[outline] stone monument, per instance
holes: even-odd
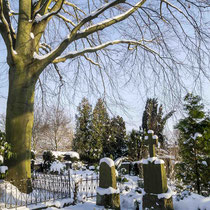
[[[144,188],[145,193],[143,197],[143,209],[167,210],[173,210],[173,204],[172,197],[173,193],[167,185],[167,179],[163,160],[159,159],[155,156],[155,146],[157,146],[158,142],[158,137],[155,135],[153,135],[153,131],[149,129],[148,134],[149,135],[145,137],[145,143],[150,146],[149,147],[149,158],[145,159],[142,160],[143,166]]]
[[[104,208],[109,208],[119,210],[120,208],[120,199],[119,190],[117,190],[116,174],[115,169],[114,161],[112,159],[108,158],[103,158],[100,160],[99,179],[99,186],[97,189],[97,197],[96,204],[102,206],[106,207]]]

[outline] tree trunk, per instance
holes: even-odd
[[[35,87],[36,79],[31,76],[28,69],[24,69],[10,68],[9,75],[9,91],[7,104],[6,127],[6,134],[7,140],[11,145],[12,151],[15,155],[9,160],[7,160],[8,169],[8,180],[12,181],[18,188],[20,190],[27,193],[31,191],[29,183],[30,183],[31,173],[31,143],[32,131],[34,115],[33,111],[34,99]]]

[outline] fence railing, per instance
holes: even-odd
[[[15,208],[23,206],[28,206],[33,204],[37,205],[41,203],[45,203],[48,201],[53,201],[59,199],[68,198],[72,198],[75,203],[78,199],[85,200],[83,199],[91,198],[96,196],[96,190],[99,185],[99,175],[95,172],[87,174],[82,174],[72,173],[71,174],[69,170],[65,175],[57,175],[37,173],[32,175],[31,181],[32,191],[30,194],[26,194],[19,191],[17,187],[14,186],[12,182],[0,181],[0,208]],[[122,182],[118,182],[117,187],[122,191],[125,187]],[[138,183],[129,183],[129,185],[135,185]]]
[[[64,198],[72,198],[77,199],[78,196],[82,198],[88,198],[96,196],[96,189],[99,183],[99,179],[97,174],[93,173],[93,174],[80,175],[74,174],[70,174],[70,170],[66,175],[62,175],[40,174],[41,173],[34,174],[31,180],[32,190],[31,194],[26,194],[19,191],[17,187],[14,186],[12,182],[0,181],[0,208],[15,208],[23,206],[28,206],[33,204],[37,205],[37,204]]]

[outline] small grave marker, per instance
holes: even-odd
[[[115,166],[113,160],[109,158],[104,158],[100,160],[99,180],[99,186],[97,189],[97,197],[96,204],[102,206],[106,207],[104,208],[109,208],[119,210],[120,208],[120,199],[119,190],[117,190],[117,184],[116,179]]]

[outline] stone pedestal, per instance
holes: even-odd
[[[101,195],[98,193],[97,194],[97,200],[96,205],[104,206],[106,208],[120,210],[120,194],[118,193],[109,194]]]
[[[96,204],[102,206],[106,207],[104,208],[109,208],[113,209],[120,210],[120,197],[119,193],[117,189],[116,176],[114,162],[109,158],[104,158],[100,161],[99,180],[99,186],[97,189],[97,195]]]
[[[173,207],[173,202],[172,197],[168,198],[169,199],[165,198],[160,198],[159,200],[158,195],[153,195],[146,193],[143,197],[143,209],[152,210],[171,210],[175,209]]]

